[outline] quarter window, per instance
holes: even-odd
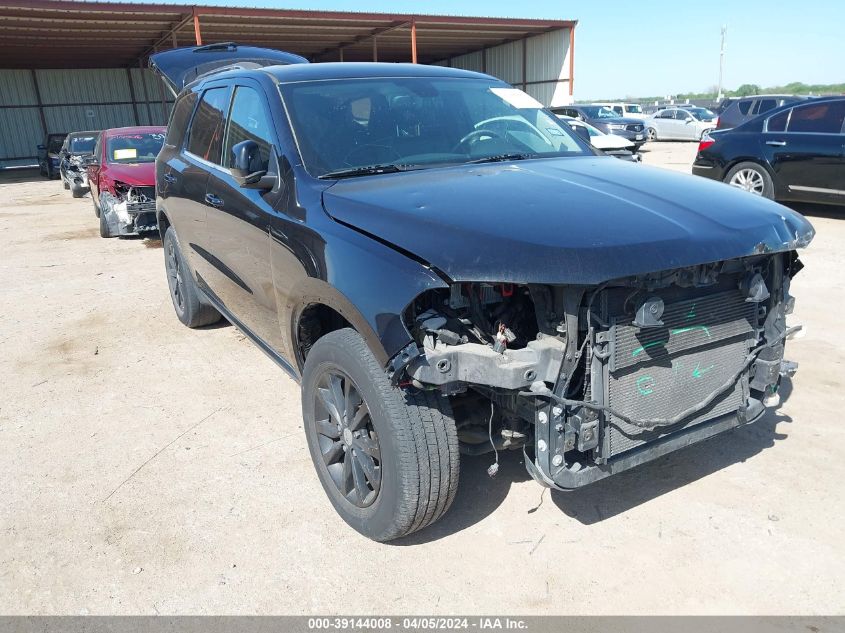
[[[742,115],[748,115],[749,111],[752,101],[748,100],[749,101],[740,101],[738,104],[738,108]]]
[[[256,164],[249,167],[251,172],[266,170],[268,166],[272,142],[271,127],[264,108],[264,100],[258,92],[252,88],[243,86],[238,86],[233,99],[226,138],[223,165],[227,167],[233,167],[233,157],[232,148],[237,144],[246,140],[253,140],[259,146],[259,155],[256,159]]]
[[[224,127],[224,112],[227,104],[228,94],[228,87],[217,87],[208,89],[204,92],[192,121],[187,150],[194,155],[219,165],[220,161]]]
[[[175,146],[178,144],[182,134],[183,134],[197,101],[198,96],[196,92],[192,92],[179,99],[178,99],[175,105],[168,125],[165,143],[171,146]]]
[[[786,126],[791,110],[786,110],[769,118],[767,122],[767,132],[783,132],[786,130]]]

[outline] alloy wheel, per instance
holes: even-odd
[[[652,141],[656,140],[656,132],[657,131],[652,128],[648,128],[647,131],[647,140]]]
[[[735,173],[730,180],[729,184],[733,186],[757,195],[763,195],[765,187],[765,183],[762,174],[755,170],[750,168],[740,170]]]
[[[368,507],[377,499],[380,490],[382,474],[379,440],[374,428],[369,410],[353,381],[340,368],[330,368],[322,374],[316,384],[314,414],[314,430],[322,459],[322,464],[340,495],[353,505],[360,508]]]
[[[170,292],[174,303],[177,307],[181,314],[185,306],[184,289],[184,281],[181,274],[177,252],[173,240],[169,240],[166,249],[166,270]]]

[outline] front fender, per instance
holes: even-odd
[[[364,338],[380,364],[384,365],[413,340],[402,320],[403,311],[418,296],[428,289],[448,287],[446,282],[424,265],[377,241],[339,224],[330,221],[330,225],[323,235],[325,242],[311,273],[292,284],[287,298],[288,318],[281,320],[289,324],[288,338],[295,353],[300,316],[309,305],[322,304],[332,308],[344,317]]]

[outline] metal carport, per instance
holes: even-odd
[[[575,21],[348,12],[56,0],[0,0],[0,167],[33,163],[36,146],[46,133],[166,122],[169,98],[143,65],[151,52],[173,47],[227,41],[270,47],[298,53],[314,61],[372,61],[433,63],[486,72],[522,88],[549,106],[572,102]]]

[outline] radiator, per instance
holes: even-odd
[[[611,318],[609,337],[611,342],[607,384],[607,400],[610,407],[629,417],[637,419],[670,418],[704,400],[741,368],[754,341],[757,318],[757,304],[746,301],[738,290],[717,293],[666,305],[662,319],[664,326],[643,329],[633,326],[631,316]],[[746,375],[707,408],[671,427],[643,430],[611,415],[605,420],[602,455],[610,458],[668,435],[737,410],[744,404],[747,382]]]

